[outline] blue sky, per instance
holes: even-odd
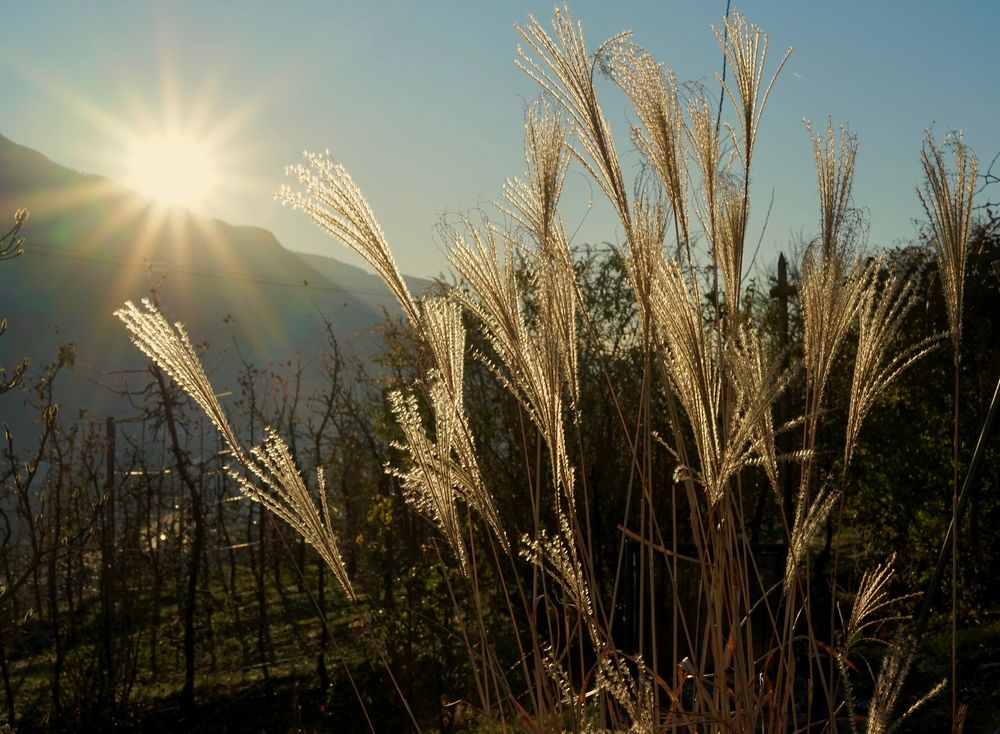
[[[176,124],[196,130],[211,141],[223,180],[204,211],[237,224],[255,224],[271,229],[286,247],[359,262],[300,215],[271,201],[284,181],[283,170],[304,149],[330,149],[365,190],[405,273],[433,276],[446,266],[435,228],[442,215],[486,205],[499,197],[503,178],[523,173],[521,142],[524,105],[538,95],[534,83],[513,65],[518,36],[512,25],[532,13],[548,24],[552,2],[240,2],[33,2],[4,8],[4,51],[0,59],[1,134],[79,170],[122,178],[123,138]],[[919,181],[918,151],[925,129],[933,123],[939,138],[948,129],[960,127],[985,166],[1000,149],[1000,76],[990,55],[1000,20],[1000,2],[841,2],[748,2],[733,5],[769,32],[773,64],[789,45],[795,48],[769,102],[755,158],[751,250],[758,238],[773,189],[774,202],[759,261],[767,265],[799,234],[810,238],[816,231],[816,186],[809,141],[801,119],[848,124],[860,139],[854,204],[869,209],[871,246],[891,245],[912,237],[920,208],[913,188]],[[721,53],[708,27],[721,21],[726,2],[689,0],[619,3],[572,2],[572,16],[582,21],[591,47],[624,28],[683,79],[711,81],[721,66]],[[618,240],[614,219],[600,201],[587,213],[592,189],[581,174],[571,172],[563,214],[578,243]],[[628,171],[637,171],[637,157],[628,153],[628,101],[606,83],[599,87]]]

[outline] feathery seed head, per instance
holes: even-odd
[[[601,52],[592,55],[588,52],[581,24],[572,21],[566,4],[556,8],[552,25],[554,37],[531,15],[525,27],[515,26],[534,56],[518,45],[516,64],[566,111],[579,145],[570,148],[574,155],[597,183],[616,210],[628,236],[631,231],[626,191],[610,127],[598,103],[593,82],[595,66]],[[629,34],[623,33],[606,42],[606,47]]]
[[[496,232],[490,225],[482,231],[469,227],[465,235],[456,233],[449,257],[452,264],[469,289],[459,295],[463,303],[479,320],[484,333],[506,370],[506,374],[491,364],[494,372],[523,406],[548,446],[556,486],[572,501],[573,473],[566,452],[563,421],[564,405],[563,390],[568,388],[572,400],[576,393],[576,358],[574,305],[575,293],[575,273],[565,254],[569,248],[555,247],[541,258],[540,278],[544,281],[542,317],[537,330],[529,329],[522,309],[523,296],[509,255],[501,263],[496,246]]]
[[[166,373],[197,403],[220,433],[232,452],[238,457],[243,453],[237,438],[213,389],[183,325],[176,322],[172,327],[152,302],[144,297],[141,309],[129,300],[113,314],[124,323],[134,345],[153,362]]]
[[[562,118],[543,100],[539,100],[530,106],[525,121],[525,158],[528,166],[526,180],[508,179],[504,185],[504,196],[510,207],[504,209],[511,217],[530,232],[539,248],[543,248],[550,235],[551,229],[557,221],[557,208],[569,161],[565,140],[566,132]]]
[[[810,544],[817,535],[840,496],[840,492],[826,488],[821,489],[811,503],[808,500],[805,484],[800,486],[795,503],[795,512],[789,545],[783,582],[784,594],[788,594],[795,580],[799,564],[803,559]]]
[[[966,262],[968,254],[969,234],[977,169],[977,158],[965,145],[960,132],[946,136],[944,145],[939,147],[928,130],[921,152],[921,161],[924,172],[923,186],[917,192],[930,223],[933,245],[935,250],[956,358],[959,352]],[[955,166],[952,172],[946,163],[943,148],[949,147],[954,150]]]
[[[857,137],[844,127],[840,128],[839,147],[835,141],[832,122],[829,118],[825,137],[814,132],[810,123],[806,121],[814,152],[819,187],[821,222],[821,243],[824,260],[831,260],[836,247],[846,248],[849,244],[842,241],[843,230],[850,203],[857,146]]]
[[[860,306],[863,293],[871,277],[871,268],[865,266],[859,258],[851,258],[848,253],[836,247],[827,260],[818,246],[810,246],[803,256],[798,292],[803,318],[803,343],[806,380],[814,403],[810,410],[814,411],[820,403],[833,362]]]
[[[850,398],[844,456],[845,466],[849,464],[863,420],[879,395],[908,367],[932,349],[938,338],[933,336],[903,348],[894,355],[889,351],[902,328],[904,319],[915,301],[912,281],[896,273],[881,275],[882,260],[878,259],[872,262],[867,271],[857,314],[858,340]]]
[[[727,362],[730,379],[734,392],[734,404],[732,410],[734,426],[730,441],[745,441],[748,451],[752,450],[762,465],[773,490],[778,493],[778,460],[775,442],[775,431],[772,407],[787,387],[791,378],[791,370],[783,369],[781,356],[769,354],[759,334],[748,321],[735,329],[735,338],[727,344],[729,350]]]
[[[788,49],[778,65],[766,87],[761,91],[768,46],[767,34],[761,28],[750,22],[737,11],[731,17],[724,20],[724,26],[713,28],[717,39],[733,72],[736,88],[735,93],[729,84],[718,77],[737,114],[742,140],[738,140],[735,132],[730,127],[730,133],[734,147],[740,157],[745,171],[749,172],[760,121],[770,93],[779,73],[793,50]]]
[[[637,148],[656,172],[666,191],[669,202],[677,218],[681,241],[686,245],[690,239],[687,204],[687,171],[685,145],[685,124],[676,77],[672,70],[666,69],[645,50],[632,43],[628,36],[620,36],[615,43],[607,45],[601,58],[602,68],[631,99],[642,126],[632,128],[632,139]]]
[[[469,575],[469,560],[462,535],[461,524],[456,503],[455,480],[452,475],[454,464],[450,455],[450,447],[445,447],[446,454],[429,438],[424,428],[415,396],[394,391],[389,394],[389,403],[394,416],[404,435],[404,440],[394,447],[406,453],[408,468],[400,469],[389,467],[388,471],[400,480],[404,496],[408,504],[436,525],[455,554],[463,573]]]
[[[700,204],[696,210],[696,214],[714,252],[719,241],[720,215],[718,209],[719,190],[730,166],[728,161],[724,161],[719,134],[715,124],[713,113],[708,97],[703,92],[688,103],[688,115],[690,122],[688,130],[688,140],[701,182]]]
[[[629,278],[642,319],[644,342],[651,338],[652,318],[653,281],[656,276],[660,261],[663,257],[663,245],[667,223],[667,211],[665,203],[661,197],[643,196],[635,196],[633,207],[634,237],[625,259],[626,273]]]
[[[877,678],[874,692],[870,699],[865,734],[887,734],[896,729],[901,722],[945,688],[946,681],[942,680],[901,714],[896,714],[894,710],[901,694],[904,683],[915,656],[916,644],[912,639],[902,638],[893,643],[890,647],[889,653],[884,659]]]
[[[182,324],[178,323],[172,327],[150,301],[142,299],[143,310],[128,301],[115,314],[125,325],[135,345],[184,389],[206,414],[220,433],[242,471],[232,468],[227,470],[246,496],[258,502],[283,519],[318,551],[351,599],[355,596],[339,552],[339,544],[333,528],[322,472],[318,476],[320,500],[319,508],[309,493],[295,465],[288,447],[276,433],[267,427],[264,442],[248,452],[243,449],[222,408]]]
[[[285,173],[298,179],[304,190],[295,193],[285,185],[277,194],[278,200],[308,214],[315,224],[364,258],[382,278],[413,325],[420,323],[416,305],[400,273],[380,227],[366,199],[345,168],[333,160],[327,150],[323,155],[306,151],[302,154],[306,163],[287,167]]]
[[[470,573],[455,500],[461,498],[483,518],[506,550],[510,548],[491,494],[486,489],[479,468],[474,439],[464,402],[464,380],[465,332],[460,305],[449,297],[428,297],[421,300],[422,326],[421,333],[431,350],[436,365],[427,376],[428,396],[435,427],[435,440],[431,439],[424,428],[415,396],[392,392],[389,397],[390,407],[404,434],[404,441],[396,446],[408,455],[407,469],[391,468],[387,470],[401,480],[407,502],[437,525],[454,552],[464,573]]]
[[[325,478],[321,468],[317,469],[319,504],[313,499],[295,463],[289,448],[282,438],[268,425],[263,443],[251,449],[252,460],[242,462],[243,472],[230,468],[229,475],[237,482],[246,496],[262,505],[282,519],[318,552],[351,599],[356,599],[339,548],[339,541],[333,529],[332,518],[328,502]]]
[[[722,274],[722,281],[730,319],[737,319],[742,279],[744,242],[749,210],[749,205],[744,196],[743,188],[730,176],[723,176],[717,198],[717,237],[712,243],[713,256]]]
[[[847,651],[864,638],[867,630],[881,621],[878,615],[895,601],[889,594],[888,587],[894,574],[894,558],[890,558],[886,563],[877,565],[863,573],[854,601],[850,617],[845,627],[846,645]]]

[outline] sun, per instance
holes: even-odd
[[[127,157],[126,184],[164,205],[200,210],[213,193],[218,183],[219,177],[211,146],[193,136],[171,133],[138,138],[131,142]]]

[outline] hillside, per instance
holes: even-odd
[[[307,361],[324,345],[323,318],[333,320],[339,345],[362,355],[372,347],[372,328],[397,311],[394,302],[376,277],[331,258],[297,254],[283,247],[269,231],[198,216],[180,209],[164,210],[148,199],[107,179],[70,170],[31,150],[0,136],[0,213],[26,207],[32,213],[22,232],[27,244],[24,256],[0,264],[0,315],[8,320],[9,332],[0,339],[0,364],[8,367],[25,355],[31,358],[34,375],[55,357],[61,344],[75,344],[76,366],[59,392],[63,408],[99,416],[112,410],[111,392],[100,385],[120,384],[122,371],[141,368],[144,363],[111,313],[127,299],[136,300],[154,293],[170,318],[185,322],[194,341],[209,344],[217,389],[233,389],[239,364],[233,345],[259,365],[300,355]],[[0,405],[0,419],[13,424],[24,420],[17,396],[8,394]]]

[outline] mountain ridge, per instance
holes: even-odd
[[[283,246],[271,231],[252,225],[235,225],[175,208],[163,209],[147,198],[106,178],[61,166],[40,152],[0,136],[0,211],[26,207],[31,213],[21,232],[27,242],[22,257],[0,263],[0,318],[7,318],[10,331],[0,338],[0,365],[8,368],[27,355],[36,369],[52,360],[66,343],[73,344],[77,374],[65,390],[76,395],[72,410],[112,411],[115,401],[106,389],[94,386],[105,375],[120,375],[143,369],[146,361],[129,343],[124,329],[111,313],[126,300],[154,297],[171,320],[183,321],[196,344],[205,342],[224,353],[216,373],[221,389],[235,390],[238,382],[239,351],[259,364],[283,361],[297,354],[308,360],[326,348],[324,320],[332,321],[338,345],[362,357],[378,349],[377,325],[400,313],[396,302],[378,278],[332,257],[295,252]],[[0,423],[14,411],[10,394],[0,397]],[[419,293],[423,281],[408,279]]]

